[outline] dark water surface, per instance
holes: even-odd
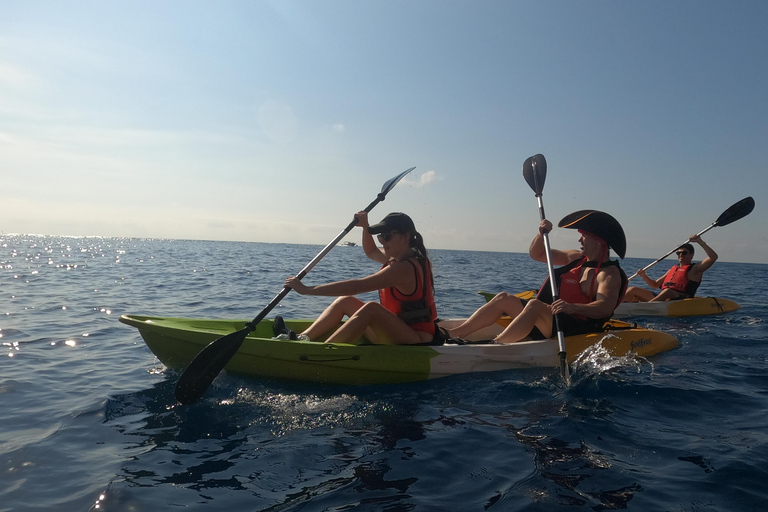
[[[648,361],[621,358],[593,358],[574,368],[574,384],[566,390],[554,368],[467,375],[414,384],[360,388],[250,379],[222,374],[202,400],[192,407],[177,406],[172,393],[178,374],[163,367],[146,348],[136,330],[117,322],[120,314],[252,319],[281,289],[285,276],[297,273],[321,248],[314,246],[183,241],[2,235],[0,239],[0,343],[0,511],[175,510],[287,511],[532,510],[740,511],[765,510],[768,494],[768,374],[766,362],[768,299],[763,289],[768,266],[718,262],[707,274],[699,294],[731,298],[743,306],[732,314],[691,319],[640,318],[640,324],[675,334],[682,346]],[[540,286],[547,267],[520,254],[433,250],[441,317],[467,316],[484,302],[476,291],[519,291]],[[309,284],[358,276],[377,270],[358,248],[337,247],[304,279]],[[330,300],[289,294],[274,311],[288,317],[314,317]],[[630,258],[623,265],[630,273],[651,261]],[[648,272],[655,277],[671,265],[671,260]]]

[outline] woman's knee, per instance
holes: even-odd
[[[350,316],[353,314],[361,307],[362,301],[354,296],[342,296],[337,298],[333,301],[329,307],[342,312],[348,316]]]
[[[491,302],[505,302],[509,301],[511,297],[517,298],[515,296],[507,292],[502,291],[497,294],[492,298]]]
[[[537,299],[533,299],[528,301],[525,305],[523,309],[529,311],[539,313],[543,311],[548,310],[549,306],[545,303]]]
[[[369,319],[374,317],[378,315],[386,309],[377,302],[367,302],[358,308],[352,316]]]
[[[514,314],[523,308],[521,299],[514,295],[507,292],[500,292],[488,303],[508,314]]]

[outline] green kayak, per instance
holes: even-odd
[[[462,345],[448,344],[440,346],[373,345],[367,344],[335,344],[272,339],[272,321],[264,320],[248,336],[225,368],[230,371],[251,376],[358,385],[386,384],[419,381],[459,374],[536,367],[559,367],[557,339],[526,341],[510,344],[496,344],[476,341],[491,339],[503,329],[503,325],[495,324],[474,334],[472,343]],[[221,320],[155,317],[123,314],[119,321],[137,328],[149,348],[163,364],[170,368],[183,369],[210,342],[243,328],[247,320]],[[604,332],[565,337],[569,361],[599,342],[611,355],[622,356],[631,353],[646,357],[670,350],[678,345],[678,340],[665,333],[636,327],[624,322],[611,321]],[[285,320],[288,327],[298,332],[304,330],[313,320]],[[440,324],[448,328],[463,320],[445,320]]]

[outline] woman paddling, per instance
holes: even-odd
[[[299,335],[300,339],[316,340],[336,328],[325,342],[348,343],[354,342],[364,335],[373,344],[441,344],[436,325],[437,316],[434,298],[432,269],[422,237],[416,230],[412,219],[404,213],[389,213],[379,224],[369,225],[367,213],[362,211],[355,215],[359,226],[363,228],[362,245],[368,258],[383,265],[380,271],[366,277],[307,287],[296,277],[288,277],[284,284],[302,295],[334,296],[338,297],[318,318],[309,328]],[[379,290],[380,302],[364,302],[353,295],[370,292]],[[372,235],[377,235],[382,248],[377,247]],[[349,319],[336,329],[346,315]]]

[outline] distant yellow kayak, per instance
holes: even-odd
[[[739,304],[727,299],[714,297],[695,297],[686,299],[658,302],[639,302],[623,303],[618,306],[614,313],[614,317],[619,318],[634,316],[663,316],[670,317],[701,316],[725,313],[734,311],[740,308]]]
[[[740,305],[733,301],[727,299],[715,297],[695,297],[685,299],[660,302],[641,302],[623,303],[618,306],[614,313],[613,318],[623,318],[633,316],[658,316],[671,317],[702,316],[732,312],[740,308]],[[526,300],[535,298],[536,292],[528,290],[514,295]],[[478,292],[488,301],[494,297],[495,293]]]

